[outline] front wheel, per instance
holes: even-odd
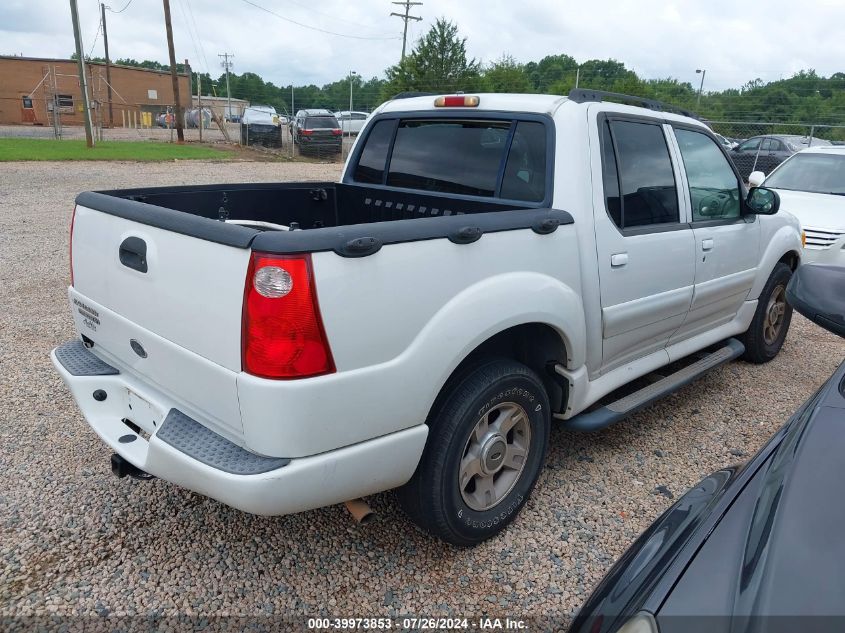
[[[786,301],[786,288],[792,276],[792,269],[786,264],[780,261],[775,267],[760,295],[755,313],[748,330],[742,335],[741,340],[746,348],[743,358],[749,362],[757,364],[767,363],[776,357],[782,347],[791,322],[792,308]]]
[[[541,381],[528,367],[511,360],[499,359],[485,362],[450,386],[428,422],[430,429],[426,448],[413,478],[396,492],[401,507],[417,525],[445,541],[460,546],[476,545],[500,532],[515,518],[527,500],[541,471],[548,445],[550,418],[548,399]]]

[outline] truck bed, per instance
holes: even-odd
[[[231,246],[277,253],[308,252],[332,250],[343,256],[357,257],[376,253],[383,244],[447,237],[455,243],[475,242],[483,233],[531,227],[538,232],[549,232],[559,225],[573,222],[567,212],[533,208],[467,196],[444,195],[354,184],[319,182],[283,183],[202,185],[118,190],[82,193],[76,199],[78,205],[145,224]],[[261,226],[239,226],[238,222],[265,224]],[[269,224],[292,229],[267,230]]]

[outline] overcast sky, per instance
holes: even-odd
[[[574,3],[561,0],[427,0],[413,11],[424,18],[409,27],[409,47],[441,15],[457,23],[467,42],[469,55],[487,63],[507,53],[524,63],[551,54],[568,53],[578,60],[616,58],[645,78],[672,77],[698,85],[695,68],[707,69],[705,91],[740,86],[753,77],[772,81],[809,67],[824,75],[845,70],[845,0],[690,1],[672,0],[591,0]],[[379,75],[400,57],[402,21],[388,14],[400,8],[384,0],[171,0],[177,60],[189,59],[194,67],[216,77],[221,71],[218,53],[234,53],[234,72],[252,71],[279,85],[313,83],[319,85],[338,79],[353,69],[368,78]],[[0,54],[21,54],[34,57],[68,57],[74,48],[68,0],[0,0]],[[161,0],[133,0],[122,13],[107,12],[111,57],[168,61]],[[95,56],[103,56],[98,0],[78,0],[84,48]],[[251,2],[301,24],[336,33],[383,39],[357,39],[336,36],[294,24],[252,6]],[[123,8],[127,0],[108,0],[115,12]]]

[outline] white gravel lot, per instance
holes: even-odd
[[[340,505],[287,517],[266,518],[247,515],[162,481],[119,480],[109,473],[109,450],[88,427],[48,359],[49,349],[75,336],[66,303],[68,226],[75,195],[82,190],[186,183],[320,179],[337,179],[341,165],[189,161],[174,163],[0,163],[0,508],[0,618],[42,615],[178,615],[264,617],[274,615],[302,624],[307,616],[465,615],[564,616],[575,611],[615,559],[673,500],[655,490],[663,485],[676,497],[710,471],[752,455],[845,357],[845,344],[797,315],[781,356],[764,367],[732,362],[666,400],[603,432],[584,436],[554,428],[547,465],[532,498],[514,525],[498,538],[472,550],[458,550],[432,540],[407,523],[386,493],[370,499],[381,520],[356,528]]]

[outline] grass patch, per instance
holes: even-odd
[[[233,157],[233,152],[202,145],[141,141],[105,141],[97,143],[94,148],[87,148],[84,140],[67,140],[24,138],[0,138],[0,161],[45,161],[92,160],[159,161],[201,159],[225,159]]]

